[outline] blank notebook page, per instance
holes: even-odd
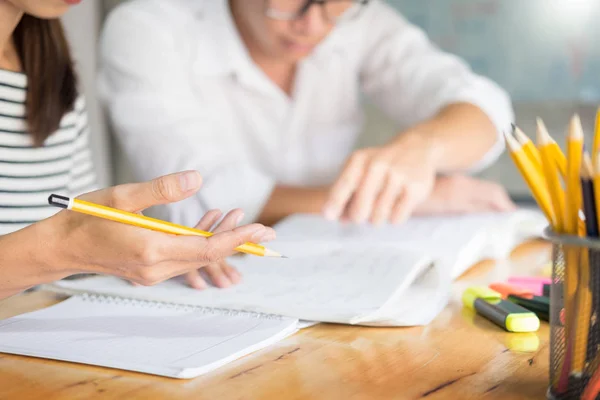
[[[0,321],[0,352],[77,362],[179,378],[189,378],[203,374],[249,353],[265,347],[288,336],[296,331],[297,320],[290,318],[214,310],[97,296],[75,296],[56,305],[45,309]]]

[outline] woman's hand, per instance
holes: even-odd
[[[419,204],[429,197],[434,186],[437,171],[435,146],[417,132],[402,135],[390,144],[377,148],[359,150],[352,154],[339,178],[334,184],[323,212],[326,218],[334,220],[339,218],[348,219],[356,223],[370,222],[377,224],[388,221],[398,223],[408,218]]]
[[[458,214],[482,212],[505,212],[514,210],[516,207],[505,190],[502,186],[493,182],[477,179],[466,176],[449,176],[447,177],[441,177],[437,179],[433,190],[430,196],[416,208],[415,214],[419,215],[442,214]]]
[[[217,263],[233,253],[235,248],[246,242],[259,242],[275,238],[274,231],[259,224],[236,227],[232,219],[237,223],[241,213],[237,211],[230,213],[226,224],[213,237],[177,236],[152,231],[65,210],[40,224],[45,229],[47,237],[54,239],[48,249],[48,265],[64,267],[65,275],[87,272],[115,275],[142,285],[153,285],[164,280]],[[123,185],[85,195],[81,199],[131,212],[140,212],[152,206],[180,201],[196,193],[201,186],[201,177],[196,171],[162,177],[146,183]],[[202,224],[207,226],[214,216],[214,211]]]
[[[186,280],[191,287],[198,289],[204,289],[209,286],[202,276],[201,271],[205,273],[212,283],[219,288],[225,288],[238,283],[241,281],[241,276],[237,270],[228,264],[224,259],[220,261],[212,263],[199,270],[195,270],[191,271],[186,274]],[[234,229],[243,217],[243,212],[238,209],[230,212],[225,216],[212,232],[218,233]],[[210,210],[201,220],[195,228],[208,231],[220,220],[222,213],[217,210]],[[275,238],[274,232],[269,235],[265,234],[262,241],[268,241]]]

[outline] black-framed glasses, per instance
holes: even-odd
[[[329,22],[334,23],[355,18],[368,3],[370,0],[266,0],[266,15],[271,18],[281,20],[297,20],[303,17],[313,5],[317,5],[321,6],[324,18]]]

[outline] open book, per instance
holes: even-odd
[[[356,225],[327,221],[318,216],[310,215],[297,215],[289,217],[276,226],[278,240],[299,243],[303,241],[340,242],[356,245],[385,245],[407,249],[430,257],[436,261],[452,279],[456,279],[477,262],[486,259],[501,259],[507,257],[514,248],[524,240],[541,236],[547,223],[542,213],[536,210],[521,209],[508,213],[485,213],[456,216],[443,216],[415,217],[401,225],[384,225],[380,227],[374,227],[370,225]]]
[[[0,352],[75,362],[178,378],[192,378],[211,371],[227,363],[277,342],[297,331],[297,319],[282,317],[175,305],[171,304],[120,299],[103,296],[73,296],[55,306],[0,321]]]
[[[380,326],[406,326],[427,324],[442,310],[448,300],[452,280],[478,261],[485,258],[504,258],[518,242],[526,238],[541,235],[546,223],[542,214],[534,211],[520,210],[513,213],[439,217],[413,218],[403,225],[382,227],[348,226],[324,220],[318,216],[298,215],[290,217],[275,226],[279,238],[269,246],[291,257],[287,259],[266,259],[250,256],[234,257],[231,261],[243,274],[243,282],[231,288],[198,291],[187,287],[181,279],[174,279],[153,287],[134,287],[119,278],[101,276],[79,280],[55,282],[50,289],[70,294],[87,293],[106,294],[123,298],[163,301],[182,304],[274,314],[313,321]]]

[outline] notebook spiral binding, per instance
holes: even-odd
[[[136,307],[140,307],[156,309],[166,309],[184,312],[208,314],[223,316],[238,316],[254,318],[280,320],[287,318],[284,316],[255,312],[227,309],[188,305],[175,303],[157,301],[141,300],[109,295],[91,294],[86,293],[78,295],[82,300],[91,302],[107,304],[128,305]]]

